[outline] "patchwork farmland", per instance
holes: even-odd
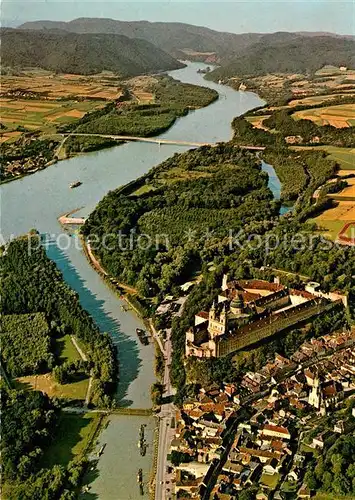
[[[104,73],[88,77],[67,74],[57,75],[45,71],[38,70],[23,72],[20,76],[2,75],[0,99],[1,110],[1,127],[0,142],[15,142],[24,131],[40,131],[44,133],[55,133],[56,126],[75,121],[81,118],[88,112],[104,106],[106,102],[119,98],[122,93],[118,79],[110,73]]]
[[[338,105],[313,109],[309,109],[295,112],[293,116],[296,119],[307,119],[312,121],[319,125],[331,125],[338,128],[343,128],[355,125],[355,104],[341,104],[343,105]]]

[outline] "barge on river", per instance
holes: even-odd
[[[148,345],[149,343],[149,338],[145,331],[144,330],[140,328],[136,328],[136,332],[140,341],[143,345]]]

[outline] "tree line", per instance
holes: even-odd
[[[52,350],[48,347],[58,335],[73,334],[82,342],[86,350],[95,384],[91,400],[92,404],[99,406],[107,406],[111,404],[111,398],[116,386],[118,369],[114,346],[108,334],[100,332],[90,316],[81,306],[77,294],[68,287],[54,263],[47,257],[44,249],[40,244],[40,235],[29,235],[12,241],[1,256],[1,265],[2,311],[6,318],[5,322],[6,330],[2,338],[5,355],[5,362],[9,364],[11,371],[15,374],[39,373],[45,368],[54,367]],[[33,313],[42,313],[35,317],[37,321],[33,323]],[[45,362],[41,362],[43,349],[46,357]],[[34,345],[28,343],[31,334]],[[45,324],[49,325],[49,332]],[[26,352],[32,349],[31,354]],[[15,360],[14,355],[17,359],[17,367]],[[42,328],[37,328],[41,323]]]

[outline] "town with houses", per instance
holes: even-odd
[[[355,407],[347,420],[339,418],[331,429],[321,430],[308,442],[307,437],[329,413],[341,414],[348,398],[355,394],[355,331],[342,331],[305,342],[289,359],[277,354],[273,362],[267,364],[258,372],[247,372],[239,385],[226,384],[221,387],[202,387],[196,399],[185,401],[181,410],[176,411],[175,437],[171,444],[171,452],[180,452],[187,461],[179,464],[175,469],[175,492],[178,498],[201,498],[210,474],[214,472],[216,462],[223,463],[211,498],[222,500],[233,499],[238,492],[249,486],[257,486],[257,500],[282,499],[284,491],[294,491],[297,498],[311,498],[311,492],[303,482],[304,466],[309,454],[322,449],[328,433],[343,433],[345,425],[355,426]]]
[[[310,459],[321,454],[327,439],[355,429],[355,329],[345,329],[307,340],[288,358],[278,353],[258,371],[245,373],[239,383],[226,383],[206,387],[200,386],[198,394],[185,400],[181,408],[176,407],[171,426],[173,433],[170,445],[169,463],[171,498],[186,499],[211,498],[215,500],[237,499],[243,490],[251,489],[256,500],[306,499],[311,498],[312,492],[304,480]],[[322,312],[340,304],[347,306],[347,297],[336,293],[326,294],[321,291],[318,284],[309,282],[300,290],[289,289],[278,281],[252,280],[229,281],[224,275],[220,293],[208,312],[202,311],[195,316],[195,324],[186,333],[186,355],[199,358],[223,356],[241,347],[237,342],[241,337],[244,346],[252,343],[252,334],[263,332],[263,325],[268,325],[262,336],[267,337],[301,321],[300,316],[307,322]],[[228,343],[228,347],[219,350],[221,339]],[[208,491],[209,484],[214,484],[213,491]]]

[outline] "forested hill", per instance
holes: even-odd
[[[23,23],[19,28],[30,29],[59,29],[77,33],[113,33],[146,40],[177,57],[181,57],[181,50],[188,49],[198,52],[215,52],[217,56],[221,56],[231,49],[240,50],[258,41],[262,35],[255,33],[237,34],[215,31],[208,28],[181,23],[155,22],[142,21],[128,22],[111,19],[91,18],[79,18],[68,22],[40,21]]]
[[[183,67],[181,63],[165,52],[144,40],[132,39],[122,35],[112,34],[79,34],[56,30],[39,31],[11,29],[5,28],[0,31],[2,42],[2,66],[19,68],[30,67],[39,67],[43,69],[64,73],[87,74],[98,73],[104,70],[108,70],[118,73],[123,76],[133,76],[145,73],[177,69]]]
[[[325,35],[333,38],[340,36],[329,33],[306,32],[298,33],[275,33],[271,34],[253,33],[245,33],[239,34],[216,31],[205,27],[179,23],[138,21],[123,21],[106,18],[80,18],[67,22],[57,22],[44,20],[24,23],[20,28],[35,30],[46,30],[57,29],[75,33],[107,33],[124,35],[131,38],[139,38],[152,43],[163,50],[168,52],[175,57],[180,58],[208,60],[210,62],[218,62],[224,59],[226,55],[242,54],[244,50],[259,42],[266,43],[273,39],[281,42],[285,37],[294,38],[299,36],[310,37]]]
[[[259,42],[248,48],[240,55],[226,57],[222,62],[222,66],[211,72],[207,78],[216,80],[236,76],[252,76],[270,73],[306,73],[315,71],[326,65],[345,66],[355,68],[355,40],[343,38],[336,38],[329,36],[312,37],[306,36],[293,37],[286,33],[280,33],[266,36]]]

